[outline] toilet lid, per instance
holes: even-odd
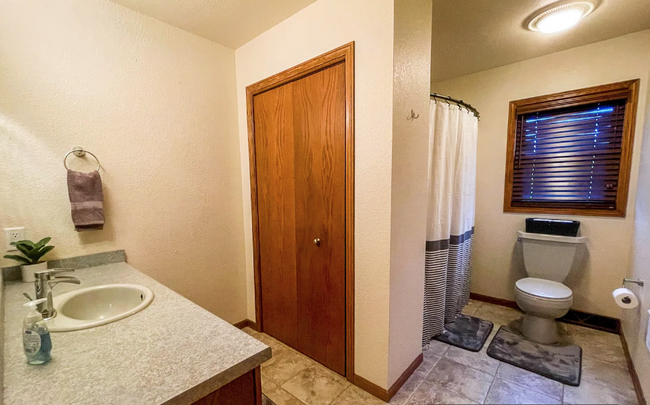
[[[534,278],[527,278],[521,279],[516,282],[516,287],[521,291],[535,296],[553,299],[564,299],[572,297],[572,290],[563,284],[549,280]]]

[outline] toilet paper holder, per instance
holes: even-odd
[[[623,285],[624,287],[626,283],[632,283],[642,287],[644,286],[644,281],[639,279],[632,279],[624,278],[623,281]]]

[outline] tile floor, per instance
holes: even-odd
[[[464,313],[492,321],[495,325],[492,334],[483,349],[477,354],[434,341],[424,349],[424,361],[389,404],[407,405],[434,404],[468,404],[472,403],[501,404],[638,404],[624,355],[619,336],[577,326],[561,324],[566,338],[583,347],[583,365],[581,386],[571,387],[491,358],[485,354],[490,341],[501,325],[505,325],[519,318],[522,313],[514,309],[472,301],[465,308]],[[273,357],[262,365],[262,390],[276,405],[335,405],[350,404],[367,405],[384,404],[384,402],[350,384],[342,377],[267,335],[245,328],[246,332],[272,347]]]

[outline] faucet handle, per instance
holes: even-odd
[[[52,269],[48,269],[40,271],[35,272],[35,274],[56,274],[66,272],[73,272],[76,270],[72,268],[54,268]]]
[[[58,277],[55,277],[47,281],[51,289],[55,286],[60,283],[64,283],[81,284],[80,280],[74,277],[70,276],[62,276]]]
[[[34,274],[37,279],[46,280],[51,279],[51,275],[52,276],[56,274],[68,272],[73,272],[76,270],[72,268],[53,268],[55,269],[50,269],[34,272]]]

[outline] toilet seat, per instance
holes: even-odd
[[[568,287],[561,283],[553,281],[530,277],[521,279],[516,282],[516,289],[521,293],[532,297],[538,300],[559,301],[565,301],[572,298],[572,290]]]

